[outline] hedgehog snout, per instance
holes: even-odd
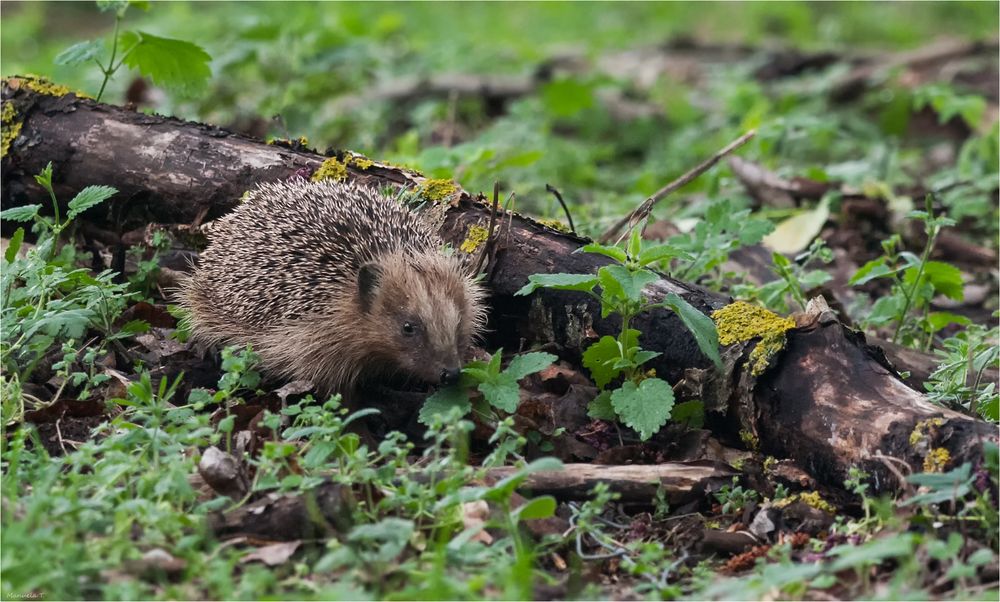
[[[446,386],[452,385],[457,383],[461,374],[461,367],[454,367],[442,370],[440,378],[440,384]]]

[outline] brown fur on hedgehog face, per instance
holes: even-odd
[[[434,253],[414,255],[392,254],[362,265],[357,275],[355,301],[361,321],[359,326],[366,334],[366,348],[370,351],[373,373],[382,372],[384,376],[399,376],[433,384],[449,384],[456,381],[475,332],[482,327],[481,292],[464,274],[457,260]]]

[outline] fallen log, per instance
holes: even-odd
[[[920,394],[906,387],[878,349],[868,346],[861,335],[841,326],[828,312],[816,311],[787,333],[787,346],[776,349],[762,369],[750,359],[760,337],[752,337],[729,348],[726,373],[712,375],[692,336],[672,312],[653,309],[632,324],[642,332],[642,347],[663,353],[649,364],[668,381],[701,381],[700,397],[717,416],[709,423],[718,433],[736,438],[740,432],[756,451],[779,457],[793,457],[823,485],[840,488],[850,466],[861,464],[871,472],[876,490],[897,486],[877,457],[884,454],[904,460],[911,470],[940,470],[979,457],[982,440],[998,438],[994,425],[931,404]],[[17,129],[3,158],[2,199],[7,207],[43,198],[32,177],[50,160],[54,163],[56,191],[65,199],[88,184],[109,184],[122,191],[106,212],[88,212],[85,216],[121,232],[131,223],[149,221],[197,223],[224,214],[255,183],[290,177],[307,177],[323,164],[338,176],[376,185],[410,188],[420,193],[443,213],[439,233],[457,249],[467,243],[475,253],[473,230],[489,224],[491,208],[449,181],[432,181],[411,170],[380,163],[345,151],[325,157],[294,146],[268,145],[206,125],[138,113],[76,97],[72,93],[46,94],[24,77],[4,80],[2,97],[12,108]],[[489,268],[491,344],[513,350],[537,343],[555,344],[564,359],[578,362],[582,351],[600,335],[617,335],[621,322],[614,316],[602,318],[597,302],[577,292],[541,290],[528,297],[513,296],[534,273],[592,273],[611,260],[576,252],[586,241],[505,211],[501,217],[500,248]],[[673,291],[706,314],[723,307],[730,300],[665,276],[644,291],[654,301]]]

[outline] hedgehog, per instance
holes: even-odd
[[[180,304],[188,310],[192,337],[210,344],[252,346],[266,372],[291,380],[309,380],[321,395],[341,394],[350,401],[366,384],[405,390],[457,382],[465,356],[485,323],[484,292],[457,256],[448,254],[427,223],[396,200],[366,186],[329,180],[316,182],[296,180],[258,185],[233,212],[218,221],[209,235],[209,244],[191,275],[180,284]]]

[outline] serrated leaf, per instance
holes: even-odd
[[[591,291],[598,282],[597,277],[593,275],[579,274],[534,274],[529,277],[529,283],[516,292],[514,296],[522,296],[530,294],[539,288],[549,288],[560,290]]]
[[[496,375],[500,373],[500,368],[502,357],[503,348],[499,348],[492,356],[487,364],[487,370],[490,375]]]
[[[669,293],[664,300],[664,304],[675,312],[695,338],[699,348],[705,356],[709,358],[718,369],[722,370],[723,366],[719,352],[719,345],[717,329],[713,320],[696,309],[675,293]]]
[[[613,296],[623,296],[630,301],[637,302],[642,299],[642,292],[645,286],[659,279],[655,273],[644,269],[633,272],[623,266],[617,265],[603,266],[599,271],[599,280],[602,287]]]
[[[32,204],[12,208],[0,211],[0,219],[19,222],[29,221],[35,218],[42,206],[39,204]]]
[[[88,186],[79,192],[68,204],[69,210],[67,215],[67,219],[72,219],[86,210],[103,202],[118,192],[115,188],[108,186]]]
[[[501,373],[489,381],[480,384],[478,390],[483,393],[486,400],[494,407],[508,413],[515,413],[520,397],[519,392],[520,390],[516,379],[505,373]]]
[[[669,384],[659,378],[649,378],[644,380],[637,386],[630,380],[611,394],[611,403],[617,414],[624,424],[639,433],[641,440],[646,441],[661,428],[669,418],[674,404],[674,394]]]
[[[211,75],[209,64],[211,56],[200,47],[190,42],[157,36],[144,32],[128,32],[121,34],[120,43],[123,47],[132,49],[124,59],[126,65],[139,70],[144,75],[148,77],[157,85],[188,94],[195,92],[204,87]]]
[[[603,255],[623,263],[628,259],[627,255],[624,250],[614,246],[603,245],[596,243],[590,243],[581,248],[580,250],[587,253],[598,254]]]
[[[439,389],[426,399],[419,412],[418,421],[429,426],[434,416],[446,414],[453,408],[458,407],[464,416],[471,408],[468,392],[465,387],[458,386]]]
[[[588,404],[588,410],[587,414],[590,418],[602,420],[613,421],[617,420],[617,416],[611,402],[611,391],[603,391]]]
[[[927,261],[924,266],[922,277],[934,287],[935,291],[953,300],[960,301],[964,298],[963,282],[960,269],[950,264],[938,261]],[[907,270],[905,277],[907,283],[911,285],[916,276],[917,267],[912,267]]]
[[[661,352],[657,352],[644,350],[638,352],[633,356],[633,361],[636,366],[640,366],[645,363],[654,358],[663,354]]]
[[[770,221],[743,217],[740,224],[739,239],[742,246],[748,246],[760,243],[765,236],[774,231],[775,227]]]
[[[67,48],[57,55],[53,60],[56,65],[74,65],[79,64],[94,58],[100,55],[104,47],[104,40],[90,40],[75,44]]]
[[[510,361],[508,367],[502,372],[518,380],[528,375],[541,371],[551,365],[557,358],[555,355],[543,352],[533,352],[516,356]]]
[[[4,256],[7,263],[13,263],[17,257],[17,254],[21,247],[24,237],[25,232],[23,227],[19,227],[12,236],[10,240]]]

